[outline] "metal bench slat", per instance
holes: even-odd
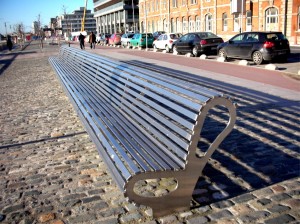
[[[131,175],[121,161],[118,156],[115,152],[111,147],[111,146],[107,141],[98,127],[92,119],[95,119],[96,116],[92,117],[86,112],[89,111],[89,113],[93,113],[92,112],[91,108],[85,103],[81,102],[85,102],[80,95],[76,89],[71,83],[72,82],[68,82],[68,78],[66,74],[68,73],[68,70],[62,68],[61,66],[60,69],[65,71],[63,72],[60,71],[60,75],[66,87],[74,100],[79,108],[84,108],[80,110],[83,112],[84,116],[89,122],[89,123],[93,128],[93,130],[98,138],[99,138],[107,150],[110,157],[119,168],[119,169],[122,173],[124,178],[128,179]],[[138,171],[137,168],[136,171]]]
[[[181,164],[180,166],[183,166],[184,164],[184,163],[176,158],[173,159]],[[174,164],[171,165],[176,167],[176,165]],[[159,158],[155,158],[156,160]],[[165,165],[164,168],[165,169],[166,169]],[[87,75],[83,76],[86,77],[86,76]],[[167,162],[170,163],[170,161]],[[75,71],[74,70],[74,72],[75,72]],[[179,168],[179,167],[178,166],[178,168]]]

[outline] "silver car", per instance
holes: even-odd
[[[122,35],[121,38],[121,46],[126,47],[126,46],[130,46],[130,41],[134,35],[134,33],[126,33]]]
[[[171,52],[173,49],[174,43],[183,35],[180,33],[164,33],[166,34],[161,34],[153,43],[153,48],[156,49],[162,49],[168,51],[166,52]]]

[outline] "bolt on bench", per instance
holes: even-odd
[[[50,57],[49,61],[60,80],[62,85],[92,140],[96,145],[99,153],[115,181],[129,201],[152,207],[154,218],[172,213],[189,209],[193,191],[197,181],[204,167],[215,150],[233,128],[236,118],[235,106],[229,99],[218,92],[213,91],[192,83],[169,77],[165,75],[93,54],[74,48],[62,46],[57,57]],[[224,106],[228,110],[229,120],[226,127],[216,138],[202,157],[196,156],[196,151],[204,121],[209,110],[218,105]],[[158,178],[175,178],[177,183],[175,190],[166,195],[159,197],[145,197],[136,193],[134,189],[137,181]]]

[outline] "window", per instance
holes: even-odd
[[[239,15],[237,12],[235,15],[234,13],[233,23],[234,21],[234,26],[233,27],[235,32],[239,32],[240,30],[240,22]]]
[[[177,8],[177,0],[172,0],[172,6],[173,8]]]
[[[227,31],[227,13],[223,13],[222,16],[223,31]]]
[[[180,21],[179,18],[176,18],[176,32],[182,32],[181,27]]]
[[[205,31],[212,31],[212,15],[211,14],[207,14],[205,17]]]
[[[163,31],[167,31],[167,26],[166,19],[164,19],[163,22]]]
[[[176,32],[176,24],[174,19],[172,17],[171,22],[171,30],[172,34],[174,32]]]
[[[200,31],[201,29],[201,23],[200,16],[197,16],[196,19],[196,31]]]
[[[251,31],[252,29],[252,12],[251,11],[247,11],[246,14],[246,31]]]
[[[197,3],[197,0],[190,0],[190,4],[192,5]]]
[[[245,35],[247,34],[241,34],[239,35],[238,35],[231,40],[235,43],[237,43],[241,42],[245,39]]]
[[[188,29],[188,24],[185,17],[184,16],[182,21],[183,27],[183,33],[186,33],[188,31],[187,27]]]
[[[193,32],[194,30],[195,23],[193,19],[190,17],[189,18],[189,24],[188,28],[189,32]]]
[[[278,10],[276,8],[272,7],[273,8],[269,8],[266,10],[265,25],[266,23],[265,29],[266,27],[266,31],[274,31],[278,30]]]
[[[143,30],[141,30],[143,34],[145,31],[144,22],[142,20],[141,25],[141,29]]]
[[[166,8],[167,3],[166,0],[162,0],[163,2],[163,9],[166,10],[167,6]]]

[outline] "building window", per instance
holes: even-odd
[[[268,8],[266,11],[265,17],[265,21],[266,27],[265,25],[266,31],[274,31],[278,30],[278,10],[276,8],[272,7],[273,8]]]
[[[166,8],[167,3],[166,0],[163,0],[163,9],[166,10],[167,6]]]
[[[233,25],[234,31],[235,32],[239,32],[240,30],[240,20],[239,15],[240,14],[236,13],[235,12],[233,20],[234,26]]]
[[[157,0],[156,1],[156,11],[159,11],[159,2],[161,1]]]
[[[196,31],[200,31],[201,29],[201,21],[200,16],[197,16],[196,19]]]
[[[210,32],[212,31],[212,15],[211,14],[207,14],[205,17],[205,31]]]
[[[143,30],[141,30],[143,34],[145,31],[144,22],[142,20],[141,25],[141,29]]]
[[[190,0],[190,4],[192,5],[197,3],[197,0]]]
[[[171,33],[177,32],[175,30],[175,25],[173,17],[171,20]]]
[[[188,29],[186,28],[188,28],[188,24],[185,17],[184,16],[182,21],[183,27],[183,33],[186,33]]]
[[[193,32],[195,28],[194,29],[195,24],[194,20],[190,17],[189,18],[189,23],[188,28],[189,32]]]
[[[227,21],[228,23],[227,18],[227,13],[223,13],[222,16],[223,31],[227,31]]]
[[[172,6],[173,8],[177,8],[177,0],[172,0]]]
[[[251,31],[252,29],[252,12],[251,11],[247,11],[246,14],[246,31]]]
[[[181,26],[179,18],[176,18],[176,32],[182,32],[181,28],[180,24]]]

